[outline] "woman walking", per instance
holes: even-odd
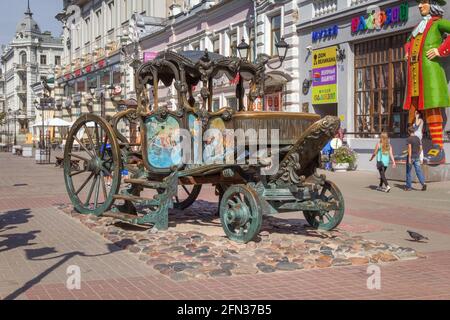
[[[392,147],[390,143],[389,138],[387,133],[382,133],[381,136],[380,142],[377,144],[373,154],[370,160],[371,162],[377,156],[377,168],[379,172],[380,176],[380,183],[377,189],[379,191],[383,191],[388,193],[391,189],[386,178],[386,171],[389,166],[391,161],[394,168],[396,167],[396,163],[393,154]],[[383,184],[386,186],[383,188]]]

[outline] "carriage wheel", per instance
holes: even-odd
[[[337,210],[329,211],[304,211],[305,218],[311,227],[322,230],[328,231],[332,230],[338,226],[341,222],[344,216],[345,207],[343,195],[335,184],[327,180],[318,193],[318,199],[328,203],[333,200],[337,202],[338,208]]]
[[[199,195],[201,191],[202,187],[202,185],[180,185],[178,195],[174,197],[174,208],[177,209],[182,210],[186,209],[192,205],[195,202]]]
[[[110,208],[114,201],[113,196],[119,192],[121,176],[120,173],[121,168],[120,161],[120,149],[112,128],[106,120],[98,116],[91,114],[87,114],[80,117],[74,124],[69,133],[66,144],[64,158],[64,174],[66,187],[74,208],[81,214],[90,214],[99,216]],[[72,164],[72,160],[79,160],[80,164],[79,168],[73,168]],[[74,144],[78,144],[80,148],[79,152],[75,152],[73,148]],[[102,147],[109,144],[111,148]]]
[[[220,205],[220,216],[222,225],[225,232],[229,239],[238,242],[246,243],[254,239],[259,232],[262,224],[262,212],[261,207],[257,193],[249,187],[244,185],[236,185],[228,188],[223,195]]]

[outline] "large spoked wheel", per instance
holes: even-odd
[[[64,158],[64,174],[66,187],[74,208],[81,214],[90,214],[98,216],[109,210],[114,201],[113,196],[118,193],[121,178],[120,149],[112,128],[106,120],[98,116],[91,114],[87,114],[82,116],[75,122],[70,131],[66,142]],[[79,168],[75,168],[70,164],[74,161],[79,161]]]
[[[223,195],[220,205],[220,218],[224,230],[229,239],[237,242],[246,243],[254,239],[259,232],[262,224],[262,214],[261,207],[258,195],[254,190],[247,186],[243,185],[236,185],[228,188]]]
[[[328,231],[332,230],[338,226],[343,219],[345,210],[344,199],[342,194],[336,185],[330,181],[326,181],[324,185],[321,188],[318,193],[318,199],[319,199],[326,203],[333,203],[337,208],[336,210],[328,211],[323,210],[319,211],[304,211],[305,220],[306,219],[310,226],[316,229]]]
[[[178,195],[174,197],[174,208],[177,209],[182,210],[186,209],[192,205],[195,202],[199,195],[201,191],[202,187],[202,185],[181,185],[178,189]]]

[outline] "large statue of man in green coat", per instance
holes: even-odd
[[[450,55],[450,36],[443,40],[443,35],[450,32],[450,21],[443,19],[444,10],[441,6],[447,3],[443,0],[418,0],[422,20],[418,26],[414,29],[405,46],[406,57],[408,62],[408,67],[407,88],[404,109],[409,110],[409,123],[413,126],[416,110],[424,113],[428,126],[432,140],[433,146],[426,156],[426,161],[430,164],[441,164],[445,163],[445,155],[443,147],[443,116],[444,108],[450,107],[450,100],[448,90],[448,84],[444,70],[441,64],[441,58],[446,57]]]

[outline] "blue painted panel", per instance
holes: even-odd
[[[159,169],[169,169],[173,166],[179,166],[182,160],[181,153],[181,149],[176,147],[180,140],[180,138],[176,136],[176,132],[181,128],[178,122],[174,117],[169,116],[162,122],[158,121],[154,115],[145,120],[147,145],[147,155],[150,166]]]

